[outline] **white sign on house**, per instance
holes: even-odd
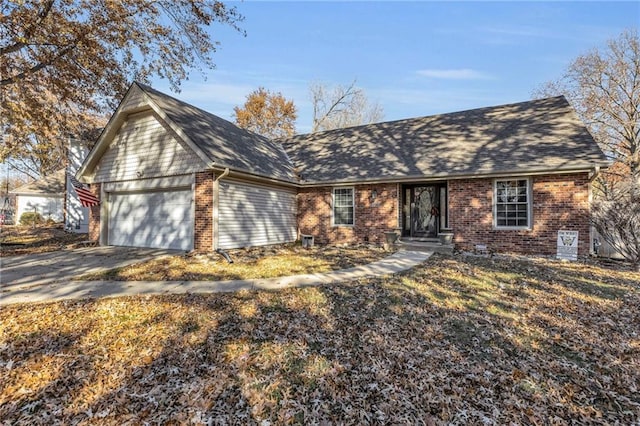
[[[570,260],[574,261],[577,260],[578,250],[578,231],[560,230],[558,231],[557,246],[557,259],[566,260]]]

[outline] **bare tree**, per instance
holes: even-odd
[[[568,67],[564,74],[559,80],[548,82],[534,92],[535,97],[546,96],[565,95],[585,123],[606,154],[617,164],[608,171],[608,179],[619,180],[629,176],[640,186],[640,42],[637,30],[625,30],[617,39],[608,41],[606,49],[601,50],[595,49],[576,58]]]
[[[376,102],[370,103],[363,89],[357,87],[355,79],[350,85],[346,86],[339,85],[331,88],[322,83],[314,83],[310,85],[310,90],[313,107],[313,132],[360,125],[381,121],[384,116],[382,107]]]
[[[559,80],[547,83],[534,92],[534,96],[565,95],[577,112],[605,153],[614,163],[598,180],[594,186],[595,194],[592,212],[592,223],[602,238],[640,270],[640,42],[637,30],[628,29],[617,38],[608,42],[604,50],[595,49],[575,59]]]

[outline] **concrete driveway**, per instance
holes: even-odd
[[[125,266],[155,258],[159,256],[183,253],[183,251],[143,248],[117,247],[110,246],[106,247],[89,247],[71,250],[62,250],[53,252],[0,258],[0,291],[4,293],[10,291],[59,282],[67,282],[73,277],[102,270]]]

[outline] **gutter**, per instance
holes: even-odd
[[[438,182],[455,180],[468,179],[510,177],[527,176],[550,175],[585,172],[592,173],[595,167],[599,171],[602,166],[592,166],[590,167],[584,167],[548,170],[543,169],[524,171],[517,170],[482,173],[471,173],[455,175],[449,174],[441,174],[428,176],[422,175],[383,178],[361,179],[350,179],[314,182],[313,181],[300,183],[296,186],[300,188],[309,187],[336,186],[342,185],[365,184],[388,183]]]
[[[510,170],[494,172],[480,173],[468,173],[455,175],[449,174],[440,174],[428,176],[422,175],[416,175],[395,177],[360,179],[348,179],[325,181],[309,181],[293,182],[270,178],[258,175],[242,170],[234,169],[232,173],[228,167],[222,168],[220,164],[216,167],[210,164],[209,168],[215,171],[224,170],[218,179],[229,176],[248,180],[266,184],[273,184],[288,187],[298,188],[332,186],[363,184],[394,183],[433,182],[439,182],[451,180],[506,177],[546,175],[587,172],[591,175],[595,170],[596,176],[602,168],[608,168],[601,165],[571,168],[555,169],[541,169],[524,171],[520,170]]]
[[[232,177],[236,177],[242,179],[252,180],[258,182],[269,183],[278,185],[282,186],[297,187],[300,185],[298,183],[290,180],[285,180],[256,174],[244,169],[237,168],[233,168]],[[207,167],[215,172],[222,170],[225,172],[231,169],[225,165],[220,164],[216,165],[212,163]]]

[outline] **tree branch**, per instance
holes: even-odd
[[[77,46],[74,44],[66,47],[59,51],[54,57],[47,61],[41,62],[35,65],[27,70],[17,74],[5,79],[0,80],[0,87],[15,83],[20,80],[27,76],[37,72],[44,68],[48,67],[58,60],[64,56],[74,48]]]
[[[55,1],[56,0],[47,0],[42,6],[40,10],[37,14],[38,18],[32,25],[25,29],[23,37],[24,40],[28,40],[33,34],[33,30],[41,25],[41,24],[46,18],[49,14]],[[15,52],[25,47],[28,43],[18,41],[12,45],[0,48],[0,56],[1,56]]]

